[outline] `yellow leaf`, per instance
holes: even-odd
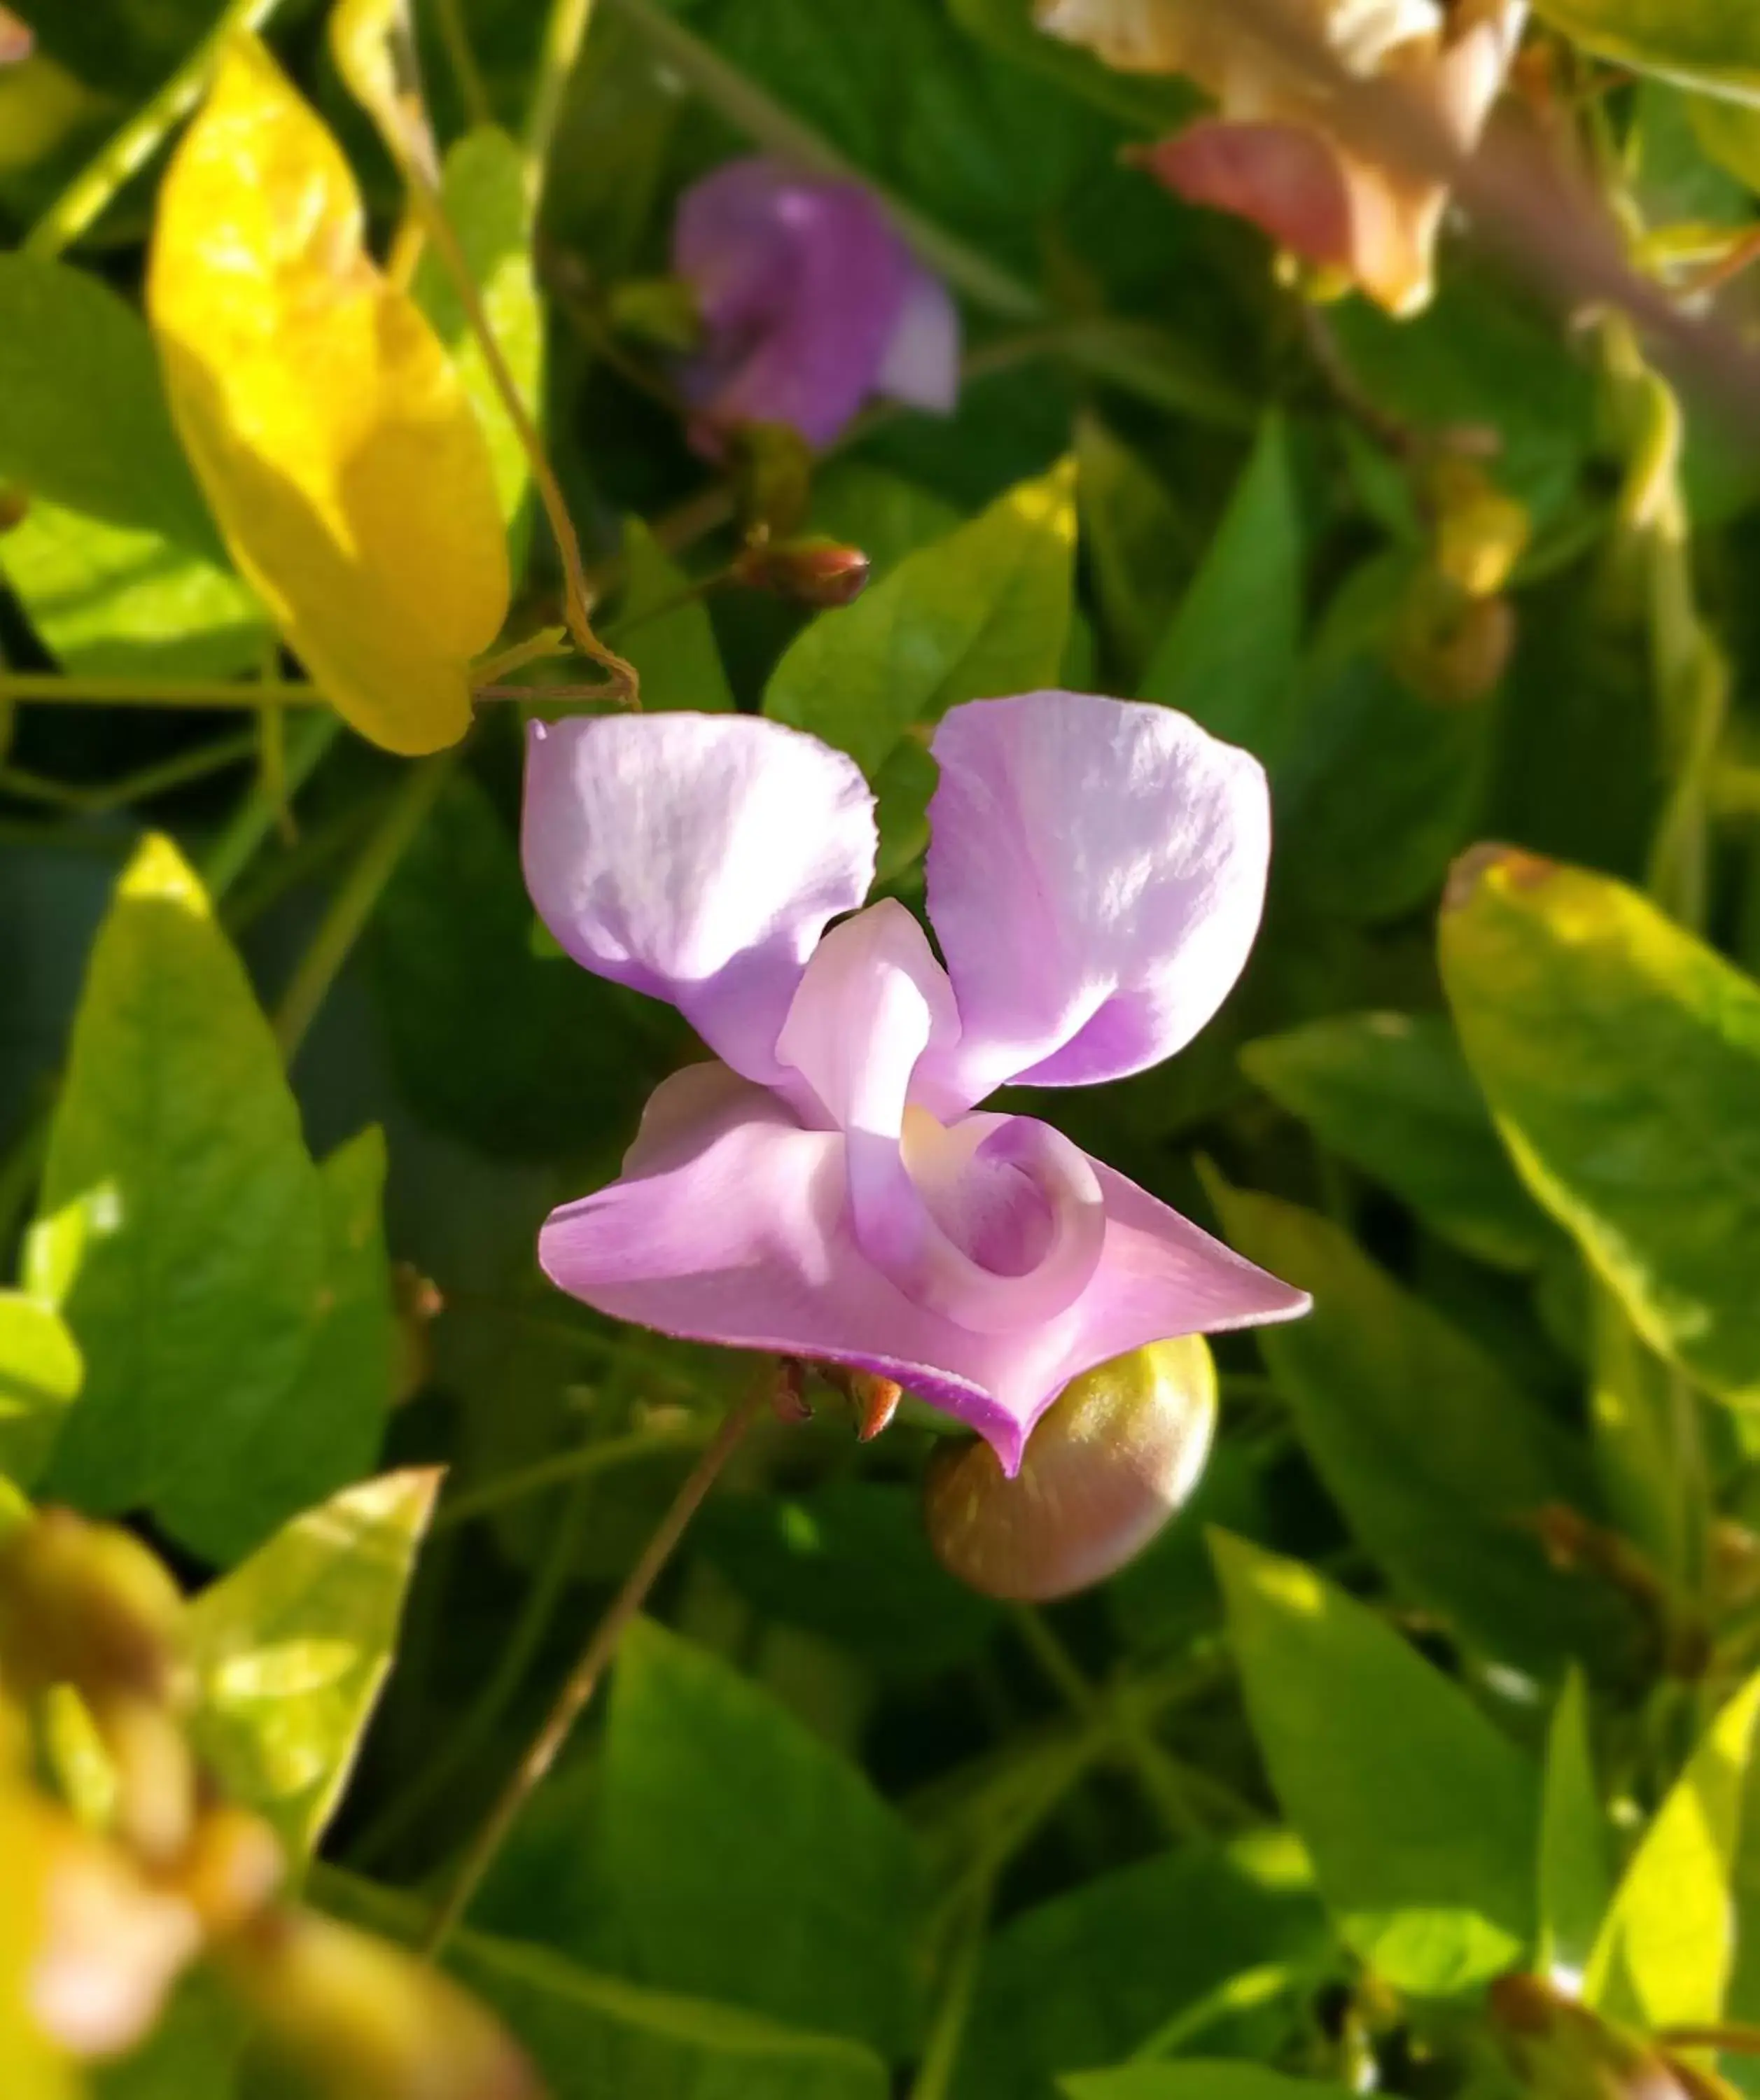
[[[329,22],[331,49],[339,72],[352,93],[373,118],[395,160],[411,165],[431,188],[439,183],[439,162],[421,91],[408,0],[339,0]]]
[[[179,430],[236,563],[260,592],[288,642],[336,706],[364,735],[399,753],[428,752],[457,741],[470,721],[470,664],[499,633],[510,589],[500,509],[487,445],[447,353],[414,302],[379,271],[364,248],[360,199],[342,154],[258,42],[240,37],[230,49],[162,186],[149,271],[148,303]]]

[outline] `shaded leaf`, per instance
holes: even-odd
[[[908,728],[932,723],[958,702],[1051,686],[1056,680],[1070,621],[1075,532],[1074,463],[1067,461],[1042,479],[1018,485],[945,540],[914,553],[849,607],[822,613],[794,642],[775,668],[765,697],[765,712],[852,753],[872,779]]]
[[[701,597],[692,596],[690,576],[663,551],[644,523],[633,516],[625,522],[624,542],[629,579],[615,629],[619,646],[641,674],[642,705],[648,710],[728,711],[734,706],[708,609]]]
[[[1433,1230],[1483,1261],[1520,1269],[1537,1266],[1561,1243],[1514,1171],[1450,1025],[1444,1017],[1369,1012],[1324,1019],[1243,1047],[1239,1059],[1248,1075],[1281,1106],[1308,1123],[1328,1147],[1403,1198]]]
[[[868,2049],[844,2039],[792,2027],[734,2008],[649,1989],[578,1967],[549,1951],[468,1931],[452,1941],[449,1963],[464,1982],[499,2011],[543,2072],[554,2100],[605,2100],[607,2095],[639,2095],[645,2100],[885,2100],[891,2086],[884,2065]],[[327,1870],[317,1886],[326,1908],[374,1929],[408,1940],[417,1935],[425,1913],[411,1899]]]
[[[1302,632],[1305,538],[1286,424],[1276,416],[1268,418],[1197,575],[1158,645],[1140,686],[1140,696],[1179,708],[1226,740],[1243,745],[1274,769],[1284,756],[1291,735]]]
[[[1300,1849],[1286,1833],[1264,1833],[1225,1846],[1190,1845],[1106,1875],[1008,1921],[985,1948],[953,2092],[954,2100],[1042,2100],[1055,2077],[1129,2054],[1175,2015],[1246,1969],[1283,1962],[1319,1966],[1332,1942]],[[1206,2050],[1271,2054],[1277,2046],[1286,2023],[1279,2014],[1264,2012],[1220,2020],[1202,2038]]]
[[[364,734],[396,752],[424,752],[456,741],[470,722],[469,662],[496,638],[510,587],[492,455],[456,372],[420,309],[374,267],[364,246],[360,200],[342,155],[261,46],[245,37],[232,43],[161,187],[148,278],[148,302],[177,426],[234,556],[328,697]]]
[[[1069,2100],[1339,2100],[1347,2088],[1325,2081],[1291,2076],[1259,2065],[1193,2059],[1171,2062],[1129,2065],[1114,2071],[1093,2072],[1063,2080],[1061,2088]]]
[[[296,1859],[310,1855],[340,1799],[395,1652],[398,1627],[417,1551],[431,1514],[441,1476],[432,1470],[397,1472],[348,1489],[295,1520],[189,1606],[187,1641],[201,1701],[191,1727],[196,1749],[223,1780],[231,1798],[267,1817]]]
[[[1478,1344],[1396,1283],[1330,1220],[1274,1198],[1218,1186],[1213,1190],[1230,1245],[1314,1295],[1314,1310],[1303,1321],[1262,1330],[1257,1339],[1267,1363],[1295,1410],[1303,1443],[1358,1538],[1403,1590],[1499,1655],[1544,1669],[1582,1646],[1617,1652],[1635,1630],[1617,1597],[1550,1564],[1533,1522],[1550,1503],[1581,1504],[1587,1485],[1571,1446]]]
[[[1528,1186],[1569,1233],[1652,1346],[1727,1398],[1760,1398],[1760,1302],[1753,1288],[1760,1242],[1760,988],[1634,891],[1603,877],[1504,851],[1462,868],[1441,924],[1443,975],[1466,1052]]]
[[[713,1997],[861,2040],[895,2058],[909,2041],[915,2014],[908,1939],[916,1912],[916,1866],[910,1835],[858,1772],[727,1664],[646,1621],[626,1635],[615,1680],[596,1792],[593,1845],[597,1881],[629,1971],[642,1982]]]
[[[1426,1664],[1376,1615],[1303,1566],[1218,1533],[1212,1537],[1251,1717],[1279,1798],[1312,1855],[1317,1880],[1348,1943],[1390,1984],[1422,1995],[1446,1995],[1479,1985],[1519,1961],[1533,1930],[1533,1877],[1539,1810],[1537,1773],[1456,1687]]]

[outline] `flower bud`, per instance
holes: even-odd
[[[925,1518],[931,1544],[946,1568],[976,1590],[1004,1599],[1039,1602],[1061,1597],[1102,1582],[1145,1547],[1187,1499],[1201,1475],[1214,1429],[1217,1391],[1213,1363],[1203,1338],[1193,1336],[1151,1345],[1104,1364],[1073,1380],[1034,1427],[1017,1476],[1007,1478],[992,1449],[981,1440],[944,1446],[931,1461],[925,1485]]]
[[[1455,451],[1441,454],[1429,465],[1423,492],[1436,520],[1436,562],[1440,573],[1472,598],[1491,598],[1503,590],[1529,544],[1533,524],[1527,507],[1498,488],[1479,462]]]
[[[223,1950],[227,1974],[261,2018],[267,2035],[333,2100],[540,2100],[542,2088],[527,2059],[491,2014],[450,1979],[397,1948],[329,1918],[306,1912],[285,1912],[267,1917]]]
[[[1417,695],[1441,708],[1470,707],[1485,700],[1501,682],[1518,639],[1516,615],[1509,601],[1502,597],[1475,598],[1438,570],[1426,570],[1412,585],[1398,611],[1388,648],[1393,668]]]
[[[60,1683],[73,1684],[95,1712],[120,1696],[159,1704],[175,1704],[187,1688],[180,1649],[183,1602],[174,1581],[154,1555],[130,1534],[117,1528],[93,1524],[68,1511],[51,1508],[0,1537],[0,1674],[15,1695],[34,1696]]]
[[[1497,1979],[1490,1988],[1487,2011],[1504,2052],[1534,2100],[1734,2100],[1733,2091],[1722,2080],[1681,2062],[1647,2039],[1616,2027],[1539,1978],[1515,1974]]]
[[[668,351],[688,353],[698,349],[704,338],[704,323],[695,288],[680,278],[668,276],[626,281],[611,289],[607,304],[611,323],[619,332]]]
[[[872,566],[865,551],[818,535],[787,541],[755,540],[742,549],[731,567],[734,580],[748,587],[766,590],[814,609],[835,608],[851,603],[866,588]]]
[[[193,1908],[208,1936],[220,1937],[236,1932],[262,1917],[279,1891],[285,1877],[285,1860],[279,1839],[262,1818],[228,1804],[211,1808],[201,1817],[175,1877],[176,1887]]]
[[[3,6],[0,6],[0,65],[20,62],[30,56],[34,47],[33,33],[29,25]]]

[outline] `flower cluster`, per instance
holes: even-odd
[[[999,1086],[1096,1083],[1145,1069],[1181,1048],[1214,1014],[1245,963],[1261,913],[1269,847],[1268,788],[1258,763],[1168,709],[1079,694],[1043,692],[955,707],[938,726],[926,899],[944,962],[901,902],[864,903],[876,851],[872,797],[854,764],[811,737],[761,718],[690,715],[570,721],[533,728],[528,754],[523,849],[529,890],[554,938],[584,967],[677,1005],[716,1056],[668,1078],[655,1093],[617,1182],[553,1214],[540,1237],[541,1264],[560,1286],[607,1313],[673,1334],[860,1368],[893,1380],[981,1432],[1012,1472],[1034,1423],[1073,1377],[1153,1341],[1293,1317],[1308,1302],[1032,1116],[981,1108]]]
[[[1443,186],[1390,168],[1334,127],[1324,95],[1268,73],[1255,46],[1204,0],[1039,0],[1039,22],[1047,32],[1087,46],[1122,69],[1189,75],[1217,99],[1220,111],[1156,146],[1149,157],[1153,173],[1178,195],[1251,218],[1290,252],[1356,285],[1396,315],[1419,310],[1431,297],[1434,247],[1448,195]],[[1292,10],[1352,75],[1396,81],[1464,152],[1475,143],[1508,73],[1527,15],[1527,0],[1296,0]]]

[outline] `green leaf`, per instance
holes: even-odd
[[[535,419],[541,411],[545,362],[544,323],[532,262],[532,203],[523,155],[515,140],[496,126],[483,125],[459,140],[447,153],[442,179],[442,200],[496,340],[525,409]],[[523,551],[526,501],[530,486],[529,458],[501,397],[450,274],[430,244],[424,249],[411,285],[412,294],[450,352],[488,443],[501,505],[518,557]]]
[[[729,711],[734,706],[707,606],[700,597],[690,595],[690,578],[662,549],[646,526],[633,515],[625,522],[624,542],[629,579],[615,627],[615,640],[641,674],[642,704],[646,710]]]
[[[1008,1921],[984,1948],[952,2100],[1040,2100],[1056,2076],[1122,2057],[1140,2046],[1184,2009],[1208,1997],[1237,1974],[1274,1963],[1320,1969],[1333,1944],[1300,1847],[1285,1833],[1263,1833],[1226,1846],[1193,1843],[1097,1878]],[[1268,2009],[1221,2017],[1203,2032],[1202,2045],[1211,2054],[1272,2054],[1288,2027],[1287,2014]]]
[[[77,1225],[56,1259],[77,1264],[63,1309],[86,1359],[86,1384],[55,1452],[48,1490],[97,1515],[148,1507],[195,1551],[219,1561],[236,1557],[306,1502],[347,1479],[376,1440],[387,1396],[371,1350],[343,1371],[313,1352],[333,1317],[359,1346],[364,1322],[342,1306],[383,1282],[382,1251],[362,1233],[359,1153],[339,1174],[337,1218],[329,1216],[325,1180],[310,1160],[271,1031],[197,881],[167,840],[150,836],[126,871],[93,951],[50,1142],[42,1197],[44,1217]]]
[[[1709,95],[1694,95],[1686,98],[1692,131],[1704,152],[1752,191],[1760,194],[1760,113],[1751,105]]]
[[[1440,964],[1464,1049],[1529,1189],[1573,1237],[1651,1345],[1726,1398],[1760,1400],[1760,1300],[1753,1286],[1760,1261],[1760,1125],[1752,1110],[1760,1094],[1760,988],[1634,891],[1604,877],[1508,851],[1488,853],[1460,871],[1441,924]]]
[[[1069,2100],[1341,2100],[1347,2088],[1325,2081],[1292,2077],[1259,2065],[1195,2058],[1171,2062],[1147,2062],[1065,2078],[1060,2084]]]
[[[1091,52],[1039,29],[1034,20],[1032,0],[950,0],[950,12],[961,27],[999,55],[1042,73],[1134,129],[1166,133],[1188,121],[1198,105],[1196,93],[1184,80],[1122,71],[1105,64]]]
[[[1587,1966],[1612,1892],[1608,1833],[1589,1742],[1587,1692],[1582,1674],[1573,1669],[1568,1676],[1553,1713],[1547,1742],[1539,1855],[1540,1968],[1560,1980],[1581,1976]]]
[[[596,1879],[629,1973],[642,1982],[721,2000],[861,2040],[895,2058],[909,2042],[915,2016],[910,1939],[917,1901],[916,1862],[908,1833],[856,1771],[727,1664],[646,1621],[625,1636],[615,1680],[596,1792],[593,1848]]]
[[[261,662],[269,633],[253,595],[232,571],[172,430],[150,337],[141,319],[98,280],[63,263],[12,254],[0,256],[0,483],[22,493],[29,505],[23,523],[0,538],[0,564],[46,645],[71,668],[94,674],[220,677]]]
[[[1427,1996],[1467,1991],[1519,1961],[1532,1936],[1538,1800],[1537,1774],[1456,1687],[1423,1662],[1377,1615],[1302,1566],[1217,1533],[1212,1539],[1251,1717],[1279,1798],[1312,1855],[1317,1877],[1348,1942],[1392,1987]]]
[[[198,1753],[223,1780],[230,1798],[267,1817],[296,1859],[310,1855],[339,1801],[395,1652],[398,1627],[417,1552],[439,1491],[438,1471],[399,1471],[350,1489],[296,1519],[189,1606],[187,1642],[200,1693],[191,1732]]]
[[[1678,1783],[1665,1799],[1625,1873],[1591,1958],[1585,1995],[1587,2004],[1608,2019],[1640,2029],[1714,2024],[1725,2017],[1749,2020],[1760,2008],[1760,1951],[1741,1942],[1740,1928],[1760,1882],[1760,1791],[1755,1782],[1756,1731],[1760,1726],[1760,1676],[1748,1683],[1718,1716]]]
[[[209,1972],[197,1970],[176,1989],[152,2032],[137,2049],[119,2062],[95,2066],[90,2074],[94,2100],[232,2100],[239,2088],[240,2065],[249,2027],[249,2018]]]
[[[448,1961],[463,1981],[498,2010],[544,2073],[554,2100],[607,2100],[607,2096],[640,2096],[640,2100],[885,2100],[892,2088],[884,2066],[869,2049],[840,2037],[795,2029],[729,2006],[656,1991],[584,1970],[546,1950],[468,1931],[452,1940]],[[424,1920],[424,1908],[408,1898],[325,1869],[316,1884],[324,1905],[342,1917],[401,1939],[413,1939]],[[753,1963],[762,1962],[766,1950],[761,1944],[747,1950]]]
[[[858,458],[836,458],[814,474],[809,522],[811,531],[861,548],[870,556],[872,583],[878,583],[906,556],[953,532],[961,522],[959,512],[942,497],[901,475]]]
[[[1498,1266],[1521,1269],[1536,1268],[1562,1244],[1515,1175],[1449,1021],[1442,1017],[1369,1012],[1324,1019],[1243,1047],[1239,1059],[1247,1074],[1288,1112],[1306,1122],[1328,1147],[1401,1198],[1434,1231],[1477,1258]]]
[[[67,1412],[78,1396],[83,1374],[83,1361],[70,1333],[55,1308],[24,1292],[0,1291],[0,1473],[21,1489],[33,1489],[48,1462]]]
[[[558,1152],[594,1146],[614,1158],[633,1131],[648,1091],[688,1052],[689,1034],[668,1008],[562,961],[535,957],[527,943],[532,915],[514,838],[483,786],[463,773],[450,780],[386,889],[373,928],[372,953],[380,1009],[401,1094],[423,1120],[493,1157],[554,1158]]]
[[[722,1496],[705,1513],[697,1533],[705,1551],[741,1593],[767,1615],[835,1641],[889,1674],[908,1679],[936,1674],[973,1657],[993,1635],[1000,1620],[1000,1608],[947,1575],[927,1543],[917,1493],[905,1487],[851,1480],[831,1483],[801,1495]]]
[[[1021,483],[949,537],[911,556],[850,607],[823,613],[802,632],[779,661],[765,695],[765,712],[852,753],[872,779],[907,729],[932,723],[955,703],[1054,685],[1070,624],[1075,525],[1074,461],[1067,460],[1040,479]]]
[[[1760,102],[1760,18],[1747,0],[1537,0],[1537,11],[1545,20],[1595,53],[1621,64],[1740,100]]]
[[[1184,573],[1190,568],[1189,533],[1165,487],[1134,450],[1092,413],[1084,415],[1078,424],[1078,504],[1085,548],[1103,622],[1115,649],[1134,673],[1141,669],[1171,617]]]
[[[1338,1224],[1280,1199],[1217,1185],[1212,1188],[1228,1242],[1253,1260],[1313,1294],[1316,1307],[1304,1320],[1259,1332],[1264,1357],[1294,1410],[1303,1445],[1361,1542],[1414,1599],[1445,1615],[1495,1655],[1546,1669],[1583,1645],[1615,1649],[1634,1629],[1610,1592],[1550,1566],[1532,1522],[1550,1503],[1581,1503],[1587,1488],[1571,1447],[1478,1344],[1389,1277]]]
[[[1281,417],[1268,417],[1197,576],[1155,650],[1140,688],[1140,696],[1179,708],[1224,739],[1243,746],[1275,768],[1290,739],[1302,632],[1305,537],[1286,428]]]

